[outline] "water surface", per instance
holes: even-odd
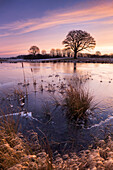
[[[25,102],[25,106],[24,107],[28,112],[32,112],[32,116],[28,117],[29,118],[23,117],[21,119],[22,123],[22,127],[24,131],[31,129],[33,129],[41,135],[39,128],[46,134],[49,140],[53,143],[57,143],[58,147],[65,148],[75,148],[76,150],[80,150],[86,148],[93,141],[94,137],[104,138],[106,134],[106,131],[112,131],[113,117],[112,115],[113,111],[113,64],[107,64],[77,63],[75,68],[75,63],[65,63],[5,63],[0,64],[0,91],[1,107],[6,113],[12,112],[12,113],[24,108],[17,108],[18,102],[12,99],[11,95],[14,94],[15,90],[23,91],[26,93],[27,89],[28,96]],[[82,127],[69,122],[66,117],[60,106],[56,110],[53,100],[53,96],[61,99],[62,95],[59,90],[59,86],[63,83],[68,84],[69,79],[76,74],[83,75],[87,75],[88,79],[85,86],[94,97],[95,103],[98,103],[98,108],[95,112],[93,117],[89,117],[88,126]],[[48,91],[48,85],[51,84],[56,90],[53,92]],[[23,83],[29,84],[26,89]],[[40,86],[42,85],[44,90],[42,92]],[[46,114],[47,110],[51,115],[49,116]],[[33,83],[36,82],[36,84]]]

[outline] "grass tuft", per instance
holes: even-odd
[[[78,120],[82,119],[83,120],[87,118],[89,111],[89,109],[91,114],[91,111],[95,109],[95,105],[93,103],[93,96],[90,95],[88,90],[85,89],[83,85],[85,81],[85,79],[80,78],[77,76],[78,77],[74,77],[74,79],[71,79],[71,83],[69,83],[68,87],[65,92],[64,99],[64,106],[65,106],[67,111],[66,112],[67,115],[70,120]]]

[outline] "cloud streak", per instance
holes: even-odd
[[[0,37],[8,36],[13,35],[18,35],[35,31],[42,29],[48,28],[59,25],[68,24],[74,23],[77,24],[84,22],[86,24],[92,22],[97,23],[99,19],[102,25],[103,24],[112,24],[113,22],[113,4],[101,4],[103,5],[91,7],[87,9],[83,9],[79,10],[74,9],[70,11],[60,11],[52,12],[46,16],[41,18],[30,19],[25,21],[24,20],[16,21],[16,22],[0,26]],[[108,18],[112,18],[110,19],[108,21]]]

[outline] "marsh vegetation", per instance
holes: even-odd
[[[76,67],[76,72],[74,72],[73,63],[39,63],[22,63],[24,64],[19,63],[9,67],[13,64],[9,64],[6,70],[7,74],[8,74],[7,70],[11,72],[13,76],[12,80],[14,85],[5,83],[11,79],[3,79],[5,86],[0,85],[1,92],[0,96],[1,110],[1,115],[0,119],[1,123],[1,134],[3,134],[1,140],[4,137],[8,147],[1,151],[5,158],[1,160],[1,166],[13,167],[13,165],[25,166],[28,168],[32,166],[38,167],[39,163],[36,159],[40,159],[38,155],[43,152],[45,159],[44,159],[46,167],[56,166],[56,169],[63,167],[67,168],[80,167],[78,168],[88,167],[92,168],[88,161],[90,156],[98,152],[101,163],[99,165],[95,156],[95,162],[93,167],[106,167],[108,163],[106,160],[110,159],[109,156],[105,157],[99,151],[104,149],[103,154],[109,151],[105,151],[109,141],[112,143],[112,139],[104,141],[105,147],[99,145],[100,149],[92,150],[98,146],[94,141],[100,141],[100,139],[104,139],[111,134],[112,128],[112,103],[110,94],[108,90],[110,98],[109,97],[110,102],[108,104],[105,100],[103,105],[101,102],[100,93],[102,96],[106,93],[102,93],[103,89],[108,86],[112,90],[112,81],[111,72],[105,75],[102,68],[108,65],[102,65],[98,68],[101,74],[94,73],[97,65],[92,67],[88,64],[85,68],[83,63]],[[15,146],[10,145],[9,135],[11,140],[12,140],[12,134],[14,139],[19,141],[22,140],[23,146],[27,144],[27,146],[29,153],[25,151],[21,158],[20,154],[18,159],[16,155],[14,161],[10,166],[7,160],[5,165],[5,159],[11,161],[14,156],[8,153],[7,157],[5,157],[5,151],[12,148],[15,152]],[[25,154],[27,157],[32,157],[35,163],[34,163],[28,159],[24,158]],[[91,87],[95,83],[95,91],[93,91],[88,87]],[[31,141],[30,134],[35,134],[36,139],[33,137]],[[84,151],[80,158],[78,155],[83,149]],[[20,78],[17,80],[16,74],[19,72]],[[24,165],[23,159],[28,162]],[[24,137],[17,136],[21,133]],[[30,137],[25,140],[25,135]],[[5,74],[5,71],[1,71],[1,74]],[[1,147],[4,146],[4,143],[1,143]],[[35,141],[37,141],[37,146],[35,145]],[[91,71],[94,67],[94,72]],[[74,163],[69,163],[70,160]],[[111,147],[109,150],[112,152]],[[90,72],[88,72],[89,68]]]
[[[66,113],[69,119],[72,120],[79,121],[77,120],[82,120],[84,121],[88,119],[88,114],[91,114],[92,112],[95,108],[93,99],[94,100],[93,96],[89,93],[88,89],[84,88],[84,84],[87,80],[87,78],[85,77],[75,76],[77,77],[73,77],[72,76],[71,81],[65,91],[64,104],[66,107]]]

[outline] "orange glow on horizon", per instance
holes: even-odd
[[[53,48],[59,48],[63,49],[64,47],[61,42],[65,39],[66,34],[70,31],[71,25],[72,25],[72,29],[71,30],[76,29],[81,29],[86,31],[90,33],[95,39],[97,43],[97,44],[96,48],[90,53],[96,53],[94,52],[99,51],[103,54],[108,53],[108,54],[113,53],[113,4],[109,3],[105,3],[103,4],[94,6],[84,9],[76,9],[76,7],[71,10],[67,9],[63,10],[53,11],[49,12],[48,15],[45,16],[41,18],[29,19],[25,21],[24,20],[20,21],[18,21],[0,26],[0,30],[1,30],[5,31],[1,34],[0,35],[1,45],[0,56],[5,55],[11,55],[28,54],[28,49],[33,45],[37,45],[40,49],[40,50],[44,49],[48,52]],[[47,30],[47,33],[45,37],[44,37],[43,33]]]

